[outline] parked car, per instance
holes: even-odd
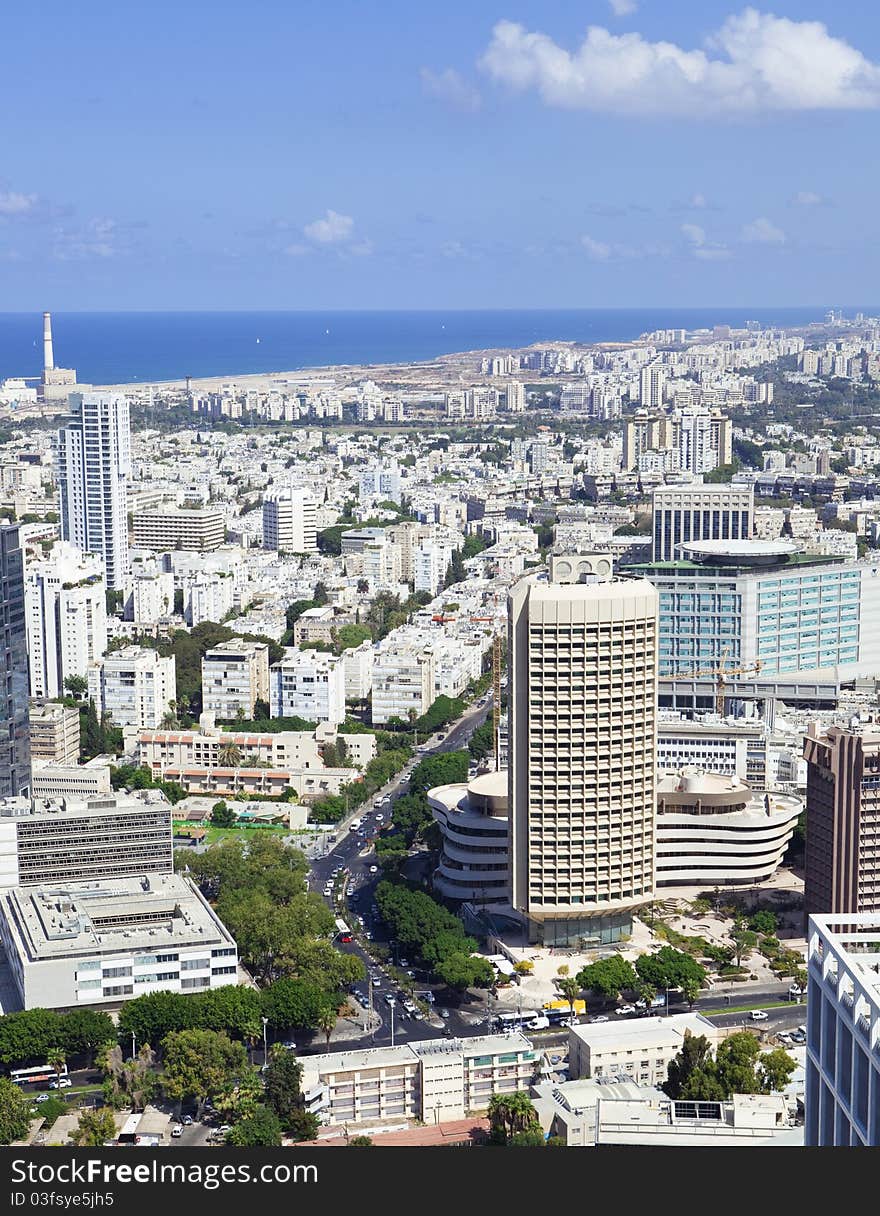
[[[768,1014],[763,1010],[757,1009],[751,1011],[750,1016],[751,1020],[756,1021],[768,1020]]]
[[[621,1016],[631,1016],[636,1013],[636,1009],[634,1005],[630,1004],[626,1004],[619,1007],[616,1012]]]
[[[57,1090],[60,1089],[72,1087],[72,1082],[70,1078],[63,1077],[50,1081],[49,1088]]]
[[[183,1132],[183,1128],[181,1124],[177,1124],[172,1127],[171,1134],[171,1138],[180,1138]]]
[[[801,986],[793,982],[788,988],[789,995],[796,996],[800,996],[805,995],[807,990],[805,986]]]
[[[438,1010],[439,1015],[444,1021],[448,1019],[450,1015],[447,1009]]]
[[[193,1124],[193,1117],[190,1115],[184,1115],[181,1120],[181,1124],[184,1126],[189,1126]]]
[[[589,1021],[591,1023],[607,1023],[610,1019],[604,1015],[598,1015],[590,1018]]]
[[[37,1103],[41,1103],[50,1100],[51,1095],[47,1093],[40,1093],[35,1097],[34,1101]]]

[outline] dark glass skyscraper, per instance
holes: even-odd
[[[28,717],[28,659],[25,625],[24,584],[24,558],[18,526],[0,526],[0,797],[30,794],[31,772]]]

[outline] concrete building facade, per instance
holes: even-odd
[[[158,551],[181,550],[191,550],[205,552],[216,550],[225,543],[225,520],[223,512],[214,508],[170,509],[133,512],[131,546]]]
[[[269,649],[267,644],[234,638],[220,644],[207,651],[202,661],[203,710],[214,713],[217,719],[234,719],[240,710],[248,720],[253,717],[257,699],[269,704]]]
[[[158,727],[176,700],[176,678],[174,656],[160,657],[155,650],[133,646],[128,646],[106,655],[104,659],[88,668],[88,695],[94,699],[98,714],[108,713],[117,726],[130,726],[146,729]]]
[[[28,655],[31,696],[41,698],[54,698],[65,695],[64,680],[69,676],[86,677],[89,665],[99,660],[107,650],[106,588],[102,558],[78,550],[68,542],[60,542],[47,559],[27,564],[25,593]]]

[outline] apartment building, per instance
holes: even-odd
[[[24,557],[19,526],[0,527],[0,797],[25,795],[29,792],[31,763],[28,718],[28,660],[26,632]]]
[[[81,551],[65,541],[55,544],[48,558],[28,564],[26,570],[25,599],[28,662],[31,696],[41,698],[54,698],[64,695],[64,680],[69,676],[86,676],[89,664],[100,659],[107,647],[106,589],[102,558]]]
[[[342,655],[345,680],[345,701],[361,701],[366,699],[372,691],[374,658],[374,646],[368,639],[358,646],[344,650]]]
[[[427,647],[402,644],[391,635],[374,648],[372,680],[372,724],[381,725],[396,717],[405,723],[411,716],[418,717],[425,713],[434,700],[435,662],[433,652]]]
[[[208,650],[202,661],[203,710],[213,713],[219,719],[233,719],[240,713],[252,719],[257,699],[269,704],[269,649],[267,644],[233,638]]]
[[[131,580],[129,595],[125,605],[125,619],[137,622],[153,623],[172,614],[174,610],[174,579],[172,574],[163,572],[147,576],[137,576]]]
[[[288,648],[283,659],[271,666],[269,675],[271,716],[276,717],[300,717],[313,722],[341,723],[345,716],[345,675],[341,659],[325,652]]]
[[[268,492],[264,495],[262,509],[263,548],[286,553],[317,553],[317,531],[316,520],[317,504],[310,494],[290,487],[285,487]]]
[[[437,1123],[488,1108],[492,1095],[526,1091],[539,1063],[539,1055],[530,1041],[518,1032],[456,1040],[437,1039],[394,1046],[303,1057],[302,1091],[308,1109],[319,1116],[325,1125],[362,1124],[393,1118],[402,1119],[417,1118],[427,1123]]]
[[[225,542],[225,518],[223,512],[214,508],[189,508],[134,511],[132,518],[131,546],[163,552],[171,550],[191,550],[204,553],[220,548]]]
[[[549,582],[544,575],[522,577],[508,596],[510,729],[509,755],[513,904],[527,923],[530,939],[549,945],[615,941],[631,931],[632,912],[653,896],[656,778],[657,594],[647,580],[617,580],[587,575],[593,582]],[[555,564],[557,577],[578,578],[575,561]]]
[[[107,712],[117,726],[132,726],[145,729],[158,727],[176,700],[176,686],[175,663],[173,656],[160,657],[156,651],[135,646],[128,646],[111,653],[88,668],[88,693],[95,703],[99,715]]]
[[[55,702],[31,703],[29,715],[31,754],[34,761],[65,765],[74,765],[78,763],[80,743],[80,715],[78,709]]]

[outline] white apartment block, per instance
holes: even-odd
[[[402,582],[402,567],[400,547],[386,539],[377,539],[366,542],[360,554],[363,576],[368,579],[375,590],[396,588]]]
[[[373,666],[372,721],[373,725],[382,725],[395,717],[406,723],[411,716],[418,717],[427,711],[434,699],[434,656],[429,648],[402,644],[389,637],[375,647]]]
[[[666,1017],[647,1017],[596,1024],[572,1026],[569,1030],[569,1075],[571,1079],[604,1077],[620,1081],[630,1081],[649,1086],[658,1086],[666,1081],[668,1065],[680,1050],[686,1033],[706,1037],[714,1047],[724,1036],[724,1031],[697,1012]]]
[[[880,1039],[880,915],[874,913],[810,916],[807,936],[808,970],[805,1120],[805,1146],[880,1146],[880,1059],[877,1052]]]
[[[91,392],[74,392],[67,397],[74,417],[56,435],[54,443],[60,498],[61,536],[81,550],[103,557],[108,589],[122,589],[129,568],[126,481],[131,472],[131,454],[129,404],[125,395]]]
[[[341,723],[345,716],[345,673],[341,658],[319,651],[288,648],[283,659],[270,667],[270,710],[273,717],[300,717],[313,722]]]
[[[436,596],[443,586],[453,551],[445,546],[423,540],[414,555],[413,569],[414,579],[414,590],[426,592],[432,596]]]
[[[317,553],[317,504],[310,494],[291,487],[286,487],[264,494],[262,511],[263,548],[286,553]]]
[[[526,395],[525,384],[517,381],[511,381],[507,383],[505,395],[507,412],[512,413],[524,413],[526,406]]]
[[[347,701],[362,701],[370,695],[373,685],[374,645],[367,639],[357,647],[344,650],[342,656],[345,679],[345,697]]]
[[[154,510],[135,512],[132,517],[132,547],[158,551],[189,550],[204,552],[215,550],[224,544],[225,536],[225,520],[223,512],[214,508]]]
[[[267,644],[233,638],[207,651],[202,661],[203,710],[214,713],[218,719],[234,719],[240,710],[247,719],[252,717],[257,699],[269,703],[269,649]]]
[[[236,592],[235,581],[232,575],[219,572],[211,574],[205,573],[191,575],[182,580],[184,603],[184,617],[189,627],[194,627],[206,621],[221,622],[235,606]]]
[[[125,619],[132,621],[153,623],[172,614],[174,605],[174,579],[172,573],[160,573],[149,576],[137,576],[131,580],[129,597],[125,607]]]
[[[53,698],[64,695],[63,680],[74,675],[85,677],[90,663],[100,659],[107,647],[106,590],[102,558],[81,551],[65,541],[55,545],[48,558],[27,565],[25,580],[25,607],[31,696],[38,698]]]
[[[438,1123],[487,1109],[493,1095],[527,1091],[540,1056],[530,1041],[518,1032],[454,1040],[436,1039],[386,1047],[304,1056],[302,1089],[307,1109],[318,1115],[324,1125],[357,1124],[387,1119],[420,1119],[426,1123]]]
[[[158,727],[176,699],[175,661],[173,657],[160,657],[155,650],[130,646],[113,652],[97,663],[92,664],[88,671],[88,695],[94,699],[98,714],[108,713],[117,726],[131,726],[143,729]]]
[[[75,762],[65,765],[35,760],[32,766],[31,794],[34,799],[64,799],[106,795],[111,795],[110,765],[94,761],[81,765]]]
[[[366,466],[361,472],[359,480],[359,498],[360,502],[385,501],[400,502],[401,486],[401,478],[400,467],[396,461],[385,463],[374,463]]]
[[[48,701],[40,704],[31,703],[29,711],[29,723],[31,754],[33,762],[72,765],[78,764],[80,740],[80,716],[77,708]]]

